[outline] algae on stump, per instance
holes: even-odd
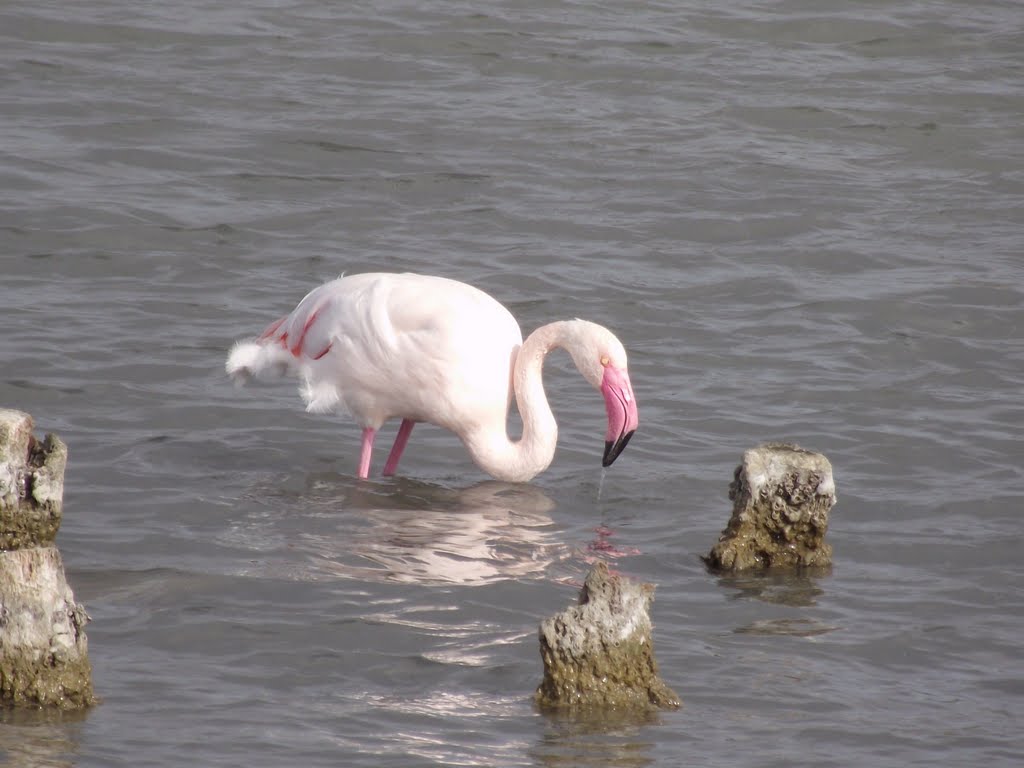
[[[832,548],[824,539],[827,532],[829,512],[836,502],[835,486],[830,462],[821,454],[805,450],[793,444],[768,443],[746,451],[729,490],[729,497],[734,503],[731,519],[709,554],[703,558],[710,568],[728,571],[788,567],[821,567],[831,565]]]
[[[637,710],[680,707],[680,699],[660,678],[654,656],[649,608],[653,598],[654,586],[633,581],[622,576],[610,574],[605,562],[598,562],[589,573],[579,595],[579,604],[543,621],[539,630],[540,648],[544,666],[544,678],[536,692],[536,701],[541,708],[580,710],[603,708]]]
[[[19,411],[0,409],[0,703],[34,707],[51,706],[67,709],[85,706],[94,702],[84,626],[88,620],[84,608],[76,602],[65,577],[59,551],[52,544],[61,520],[64,470],[67,456],[65,444],[51,434],[40,442],[32,436],[32,417]]]

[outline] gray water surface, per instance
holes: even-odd
[[[0,714],[0,763],[15,766],[644,766],[1009,766],[1024,763],[1022,503],[1024,443],[1024,7],[1015,1],[639,3],[242,2],[9,1],[0,5],[0,405],[26,410],[70,445],[61,547],[76,596],[86,604],[98,707],[82,715]],[[433,427],[417,427],[397,479],[354,480],[360,431],[344,418],[306,415],[291,383],[236,391],[222,373],[226,348],[290,309],[312,286],[341,272],[422,271],[473,282],[507,304],[527,331],[553,319],[582,316],[614,328],[627,347],[642,425],[624,455],[602,476],[603,405],[563,355],[549,359],[545,382],[562,430],[554,465],[528,487],[493,484],[473,466],[456,438]],[[541,676],[536,623],[574,600],[577,586],[598,555],[626,574],[657,584],[655,645],[663,676],[686,706],[650,717],[551,718],[534,710],[530,697]],[[836,561],[831,575],[715,578],[700,563],[729,516],[726,489],[744,448],[781,438],[824,452],[834,464],[839,498],[829,535]],[[382,433],[375,468],[381,467],[394,424]],[[611,528],[612,554],[594,529]]]

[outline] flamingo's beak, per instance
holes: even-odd
[[[610,466],[627,445],[638,425],[638,409],[627,371],[610,365],[605,366],[600,390],[605,400],[608,422],[605,449],[602,463],[604,467]]]

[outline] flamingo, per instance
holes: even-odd
[[[527,482],[552,463],[557,441],[557,424],[545,395],[541,374],[545,355],[558,346],[568,351],[580,372],[604,397],[608,422],[602,464],[607,467],[621,454],[638,425],[638,411],[627,369],[626,351],[615,335],[601,325],[579,319],[549,323],[537,329],[523,342],[520,327],[508,309],[488,294],[465,283],[441,277],[404,273],[367,273],[341,277],[311,290],[290,314],[270,324],[258,338],[236,342],[226,360],[226,371],[239,385],[268,373],[296,372],[303,381],[299,391],[309,412],[348,411],[363,429],[357,477],[368,478],[375,435],[388,418],[402,421],[382,474],[393,475],[416,422],[428,422],[452,431],[460,438],[478,467],[500,481]],[[523,423],[520,440],[511,440],[505,427],[513,395]]]

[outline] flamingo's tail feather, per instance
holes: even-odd
[[[272,376],[279,377],[294,369],[294,359],[288,350],[277,344],[262,344],[250,340],[237,342],[232,348],[228,356],[225,367],[227,372],[237,385],[243,385],[257,378]]]

